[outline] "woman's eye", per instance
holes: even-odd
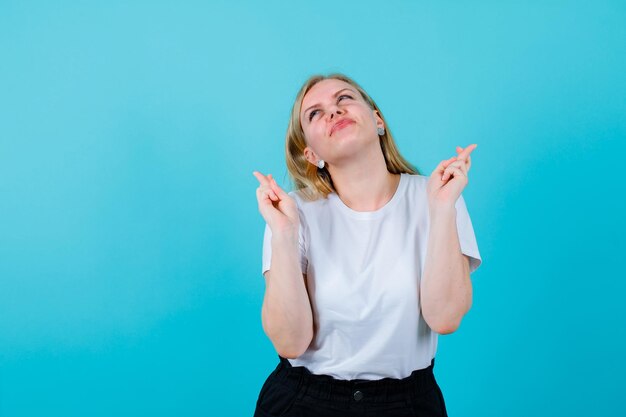
[[[317,114],[319,110],[314,110],[310,112],[308,118],[309,122],[312,121],[313,117]],[[345,98],[353,99],[353,97],[349,95],[340,95],[337,99],[338,102]]]

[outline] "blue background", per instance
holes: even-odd
[[[484,262],[474,275],[474,304],[457,332],[440,338],[435,371],[451,416],[623,416],[626,334],[624,301],[626,101],[626,3],[617,1],[445,2],[287,2],[67,1],[0,1],[0,416],[251,416],[260,387],[278,358],[262,329],[260,315],[264,285],[260,269],[264,222],[257,209],[253,169],[274,174],[288,188],[284,156],[284,136],[293,99],[302,82],[312,73],[342,71],[359,82],[381,106],[403,154],[427,176],[439,161],[454,155],[455,146],[477,143],[465,196]]]

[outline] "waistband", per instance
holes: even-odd
[[[295,367],[285,358],[279,356],[280,362],[272,374],[276,380],[294,391],[299,392],[301,397],[305,395],[322,400],[341,402],[375,403],[386,402],[404,401],[409,397],[426,393],[433,389],[437,384],[433,373],[434,363],[434,357],[427,368],[413,371],[410,375],[403,379],[387,378],[376,380],[340,380],[328,375],[320,375],[312,374],[306,367],[300,366]]]

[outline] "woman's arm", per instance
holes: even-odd
[[[450,210],[443,211],[439,210],[431,215],[430,230],[425,264],[420,286],[420,295],[422,314],[429,327],[439,334],[448,334],[453,332],[458,328],[463,317],[470,309],[472,302],[472,287],[469,269],[469,260],[461,251],[457,230],[456,219],[456,211],[453,206]]]
[[[301,271],[299,247],[299,231],[300,223],[297,205],[294,199],[281,189],[271,175],[266,176],[256,171],[254,173],[260,184],[257,193],[260,211],[272,232],[271,245],[271,267],[265,274],[266,288],[262,309],[262,319],[263,329],[272,342],[278,354],[286,358],[294,358],[299,356],[308,348],[313,336],[313,325],[312,310],[305,283],[306,278]]]
[[[429,178],[427,186],[429,205],[430,227],[426,259],[420,286],[420,303],[424,319],[435,332],[442,334],[452,333],[459,327],[462,318],[472,306],[472,287],[470,277],[469,261],[461,251],[457,229],[455,204],[468,182],[468,175],[471,165],[470,153],[477,147],[476,143],[464,148],[457,147],[458,156],[442,161],[435,169]]]
[[[264,331],[270,339],[279,355],[286,358],[295,358],[301,355],[309,346],[313,337],[313,322],[311,305],[305,283],[306,277],[301,271],[299,260],[298,236],[280,235],[273,234],[271,242],[272,247],[271,264],[271,269],[265,273],[266,287],[262,310],[262,320]]]

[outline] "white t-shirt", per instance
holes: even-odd
[[[300,357],[288,360],[294,366],[305,366],[311,373],[329,375],[339,379],[360,379],[403,378],[409,376],[413,370],[426,368],[434,357],[437,349],[437,333],[433,332],[422,317],[419,296],[419,285],[425,262],[429,230],[429,213],[426,189],[428,177],[420,175],[401,174],[399,185],[393,197],[384,207],[372,212],[358,212],[346,206],[335,192],[324,199],[305,201],[296,190],[289,193],[297,202],[300,218],[300,261],[303,273],[307,273],[307,288],[312,305],[315,333],[311,344]],[[456,202],[458,236],[462,252],[470,257],[470,272],[474,271],[481,262],[472,224],[462,195]],[[271,231],[266,224],[263,248],[262,273],[270,269],[271,255]]]

